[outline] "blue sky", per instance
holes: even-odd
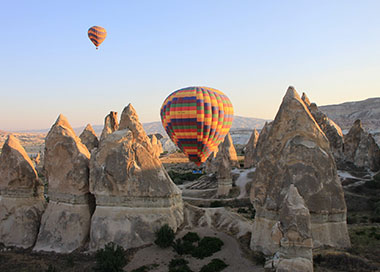
[[[19,1],[2,1],[0,12],[0,24],[2,28],[2,40],[0,46],[0,130],[38,129],[51,127],[60,112],[68,118],[73,127],[83,126],[87,124],[102,124],[105,115],[112,110],[120,112],[129,103],[133,104],[143,122],[158,121],[161,104],[170,93],[183,87],[199,85],[216,88],[224,92],[232,101],[236,115],[272,119],[275,115],[288,86],[293,85],[301,95],[304,90],[311,100],[319,105],[333,104],[379,96],[380,92],[380,1],[307,0],[293,1],[226,1],[222,0],[184,1],[144,1]],[[107,29],[108,36],[97,51],[87,36],[87,29],[94,25],[100,25]]]

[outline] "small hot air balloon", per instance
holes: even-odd
[[[98,47],[105,39],[107,35],[107,34],[106,30],[102,27],[98,26],[94,26],[88,29],[88,36],[89,38],[96,47],[97,50],[98,48]]]
[[[161,108],[161,117],[162,123],[167,133],[172,140],[189,158],[189,160],[199,165],[205,161],[211,153],[217,149],[218,145],[222,142],[229,131],[232,124],[233,116],[233,107],[227,96],[218,90],[206,87],[189,87],[175,91],[166,98]]]

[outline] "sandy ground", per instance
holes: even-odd
[[[152,245],[137,252],[132,260],[124,269],[124,271],[131,271],[144,265],[159,265],[156,267],[151,269],[152,272],[168,272],[168,265],[172,259],[176,257],[183,258],[189,261],[189,266],[192,271],[200,271],[201,267],[210,262],[213,258],[218,258],[224,261],[229,266],[222,271],[228,272],[229,271],[241,272],[256,271],[264,271],[263,267],[258,266],[247,257],[241,249],[238,241],[234,238],[222,232],[204,227],[196,227],[190,231],[197,232],[200,237],[208,236],[217,237],[222,240],[224,244],[221,251],[217,252],[211,256],[203,259],[203,260],[196,259],[189,255],[180,256],[175,253],[172,248],[162,249],[155,245]],[[179,238],[186,234],[189,230],[183,230],[176,235],[176,238]]]

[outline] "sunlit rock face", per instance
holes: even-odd
[[[79,137],[80,138],[82,143],[86,146],[89,151],[93,150],[93,149],[98,147],[99,141],[95,133],[95,132],[90,124],[87,124],[87,125]]]
[[[253,178],[250,197],[256,210],[256,214],[251,241],[251,248],[271,255],[279,251],[280,245],[280,239],[275,227],[281,220],[280,215],[282,205],[292,183],[302,198],[310,214],[311,232],[314,247],[329,246],[341,248],[350,247],[350,242],[346,222],[346,208],[343,191],[338,177],[334,158],[331,152],[328,140],[316,122],[305,104],[293,88],[289,87],[274,121],[269,130],[261,148],[261,157],[259,161]]]
[[[255,164],[254,158],[254,154],[259,136],[259,134],[255,128],[245,148],[244,167],[245,168],[250,168],[254,166]]]
[[[111,111],[105,118],[104,122],[104,126],[100,137],[100,142],[105,139],[108,135],[112,133],[118,129],[119,125],[117,117],[117,112]]]
[[[2,152],[0,156],[0,242],[7,246],[13,246],[27,248],[33,246],[36,240],[40,223],[41,216],[46,206],[45,200],[43,197],[43,188],[32,162],[16,137],[9,135],[2,148]]]
[[[380,168],[380,151],[379,147],[376,143],[372,135],[364,131],[362,124],[360,120],[356,120],[352,127],[344,138],[345,140],[344,146],[344,150],[345,160],[354,164],[355,166],[368,168],[374,171],[378,171]]]
[[[48,206],[42,218],[39,234],[34,250],[53,251],[64,253],[71,252],[84,245],[89,233],[91,213],[91,197],[89,193],[89,162],[90,154],[86,147],[76,135],[65,117],[61,114],[50,130],[46,138],[45,145],[45,169],[48,182],[48,193],[49,201]]]
[[[135,247],[154,242],[154,232],[163,225],[168,223],[175,231],[183,221],[183,206],[181,192],[171,180],[158,158],[153,152],[151,143],[143,130],[133,106],[129,105],[123,112],[119,130],[109,135],[101,142],[99,147],[92,155],[90,165],[90,190],[96,197],[96,209],[91,221],[90,249],[95,251],[111,241],[127,248]]]
[[[148,136],[150,138],[152,147],[153,148],[153,152],[156,157],[159,157],[163,152],[164,151],[161,143],[153,133],[152,135]]]

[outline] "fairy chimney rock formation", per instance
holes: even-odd
[[[308,108],[309,106],[310,108],[311,103],[308,97],[304,91],[302,94],[301,100],[302,98],[302,100]]]
[[[218,183],[217,195],[220,196],[227,196],[229,193],[232,186],[231,166],[231,162],[229,159],[229,155],[226,151],[228,150],[224,149],[221,149],[217,154],[215,160],[216,162],[217,160],[217,169],[216,176]]]
[[[79,137],[84,145],[85,145],[90,152],[91,152],[91,150],[98,147],[99,141],[95,133],[95,132],[90,124],[87,124],[87,125]]]
[[[297,188],[291,183],[279,212],[279,220],[276,226],[280,229],[279,234],[280,234],[279,247],[280,247],[274,258],[270,262],[272,267],[276,268],[276,271],[301,272],[309,272],[313,271],[313,260],[312,251],[313,245],[311,231],[311,227],[310,214],[308,209],[305,205],[304,199],[299,194]]]
[[[108,135],[112,133],[118,129],[119,125],[117,117],[117,112],[111,111],[105,118],[104,125],[100,138],[100,142],[106,138],[107,136]]]
[[[267,255],[271,255],[280,250],[278,235],[274,235],[275,226],[281,217],[281,206],[289,190],[290,185],[293,184],[305,202],[305,207],[310,211],[311,225],[311,231],[314,247],[329,246],[341,248],[350,247],[350,242],[346,222],[346,208],[342,186],[338,177],[335,162],[329,146],[328,140],[293,87],[289,87],[262,148],[262,157],[258,163],[253,178],[250,198],[256,210],[256,215],[252,233],[251,248],[262,252]]]
[[[89,169],[88,169],[90,154],[86,147],[76,135],[65,117],[61,114],[50,130],[45,141],[45,169],[48,182],[48,195],[50,200],[47,208],[42,217],[40,229],[37,241],[34,250],[41,251],[54,251],[64,253],[70,252],[84,245],[89,233],[91,212],[90,204],[89,185]]]
[[[25,248],[31,247],[35,242],[38,232],[41,216],[45,208],[45,201],[43,197],[43,187],[38,178],[38,176],[32,162],[16,137],[9,135],[3,146],[0,158],[0,242],[7,246],[13,246]]]
[[[163,152],[163,148],[161,143],[154,134],[147,136],[150,138],[152,147],[153,148],[153,152],[156,157],[159,157]]]
[[[269,123],[265,122],[264,126],[261,131],[259,135],[253,155],[253,165],[256,165],[260,160],[263,156],[265,151],[263,149],[265,143],[268,135],[268,133],[272,125],[273,121]]]
[[[171,180],[157,156],[153,155],[152,147],[132,106],[130,104],[123,112],[119,129],[108,136],[93,153],[90,162],[90,189],[96,199],[96,209],[91,221],[90,250],[96,250],[104,247],[104,245],[111,241],[126,248],[136,247],[154,242],[154,232],[163,225],[167,223],[175,231],[183,221],[183,206],[181,192]]]
[[[236,151],[233,142],[233,141],[231,136],[229,132],[225,137],[223,142],[219,144],[218,148],[209,157],[206,161],[206,173],[214,174],[218,171],[219,167],[219,165],[224,162],[220,159],[224,156],[220,156],[217,160],[218,154],[218,153],[222,152],[226,158],[228,160],[231,167],[239,167],[239,164]]]
[[[376,143],[371,134],[364,131],[362,124],[360,120],[356,120],[352,127],[344,138],[344,150],[345,160],[352,163],[356,166],[369,168],[373,171],[378,171],[380,168],[380,151],[379,147]]]
[[[259,136],[259,134],[255,128],[245,148],[244,167],[245,168],[250,168],[254,166],[255,165],[254,160],[254,154],[257,143]]]
[[[344,141],[343,134],[341,129],[334,121],[327,117],[327,115],[320,111],[315,103],[308,104],[308,108],[317,123],[326,136],[330,143],[330,147],[334,157],[337,162],[342,161],[343,157],[343,145]]]

